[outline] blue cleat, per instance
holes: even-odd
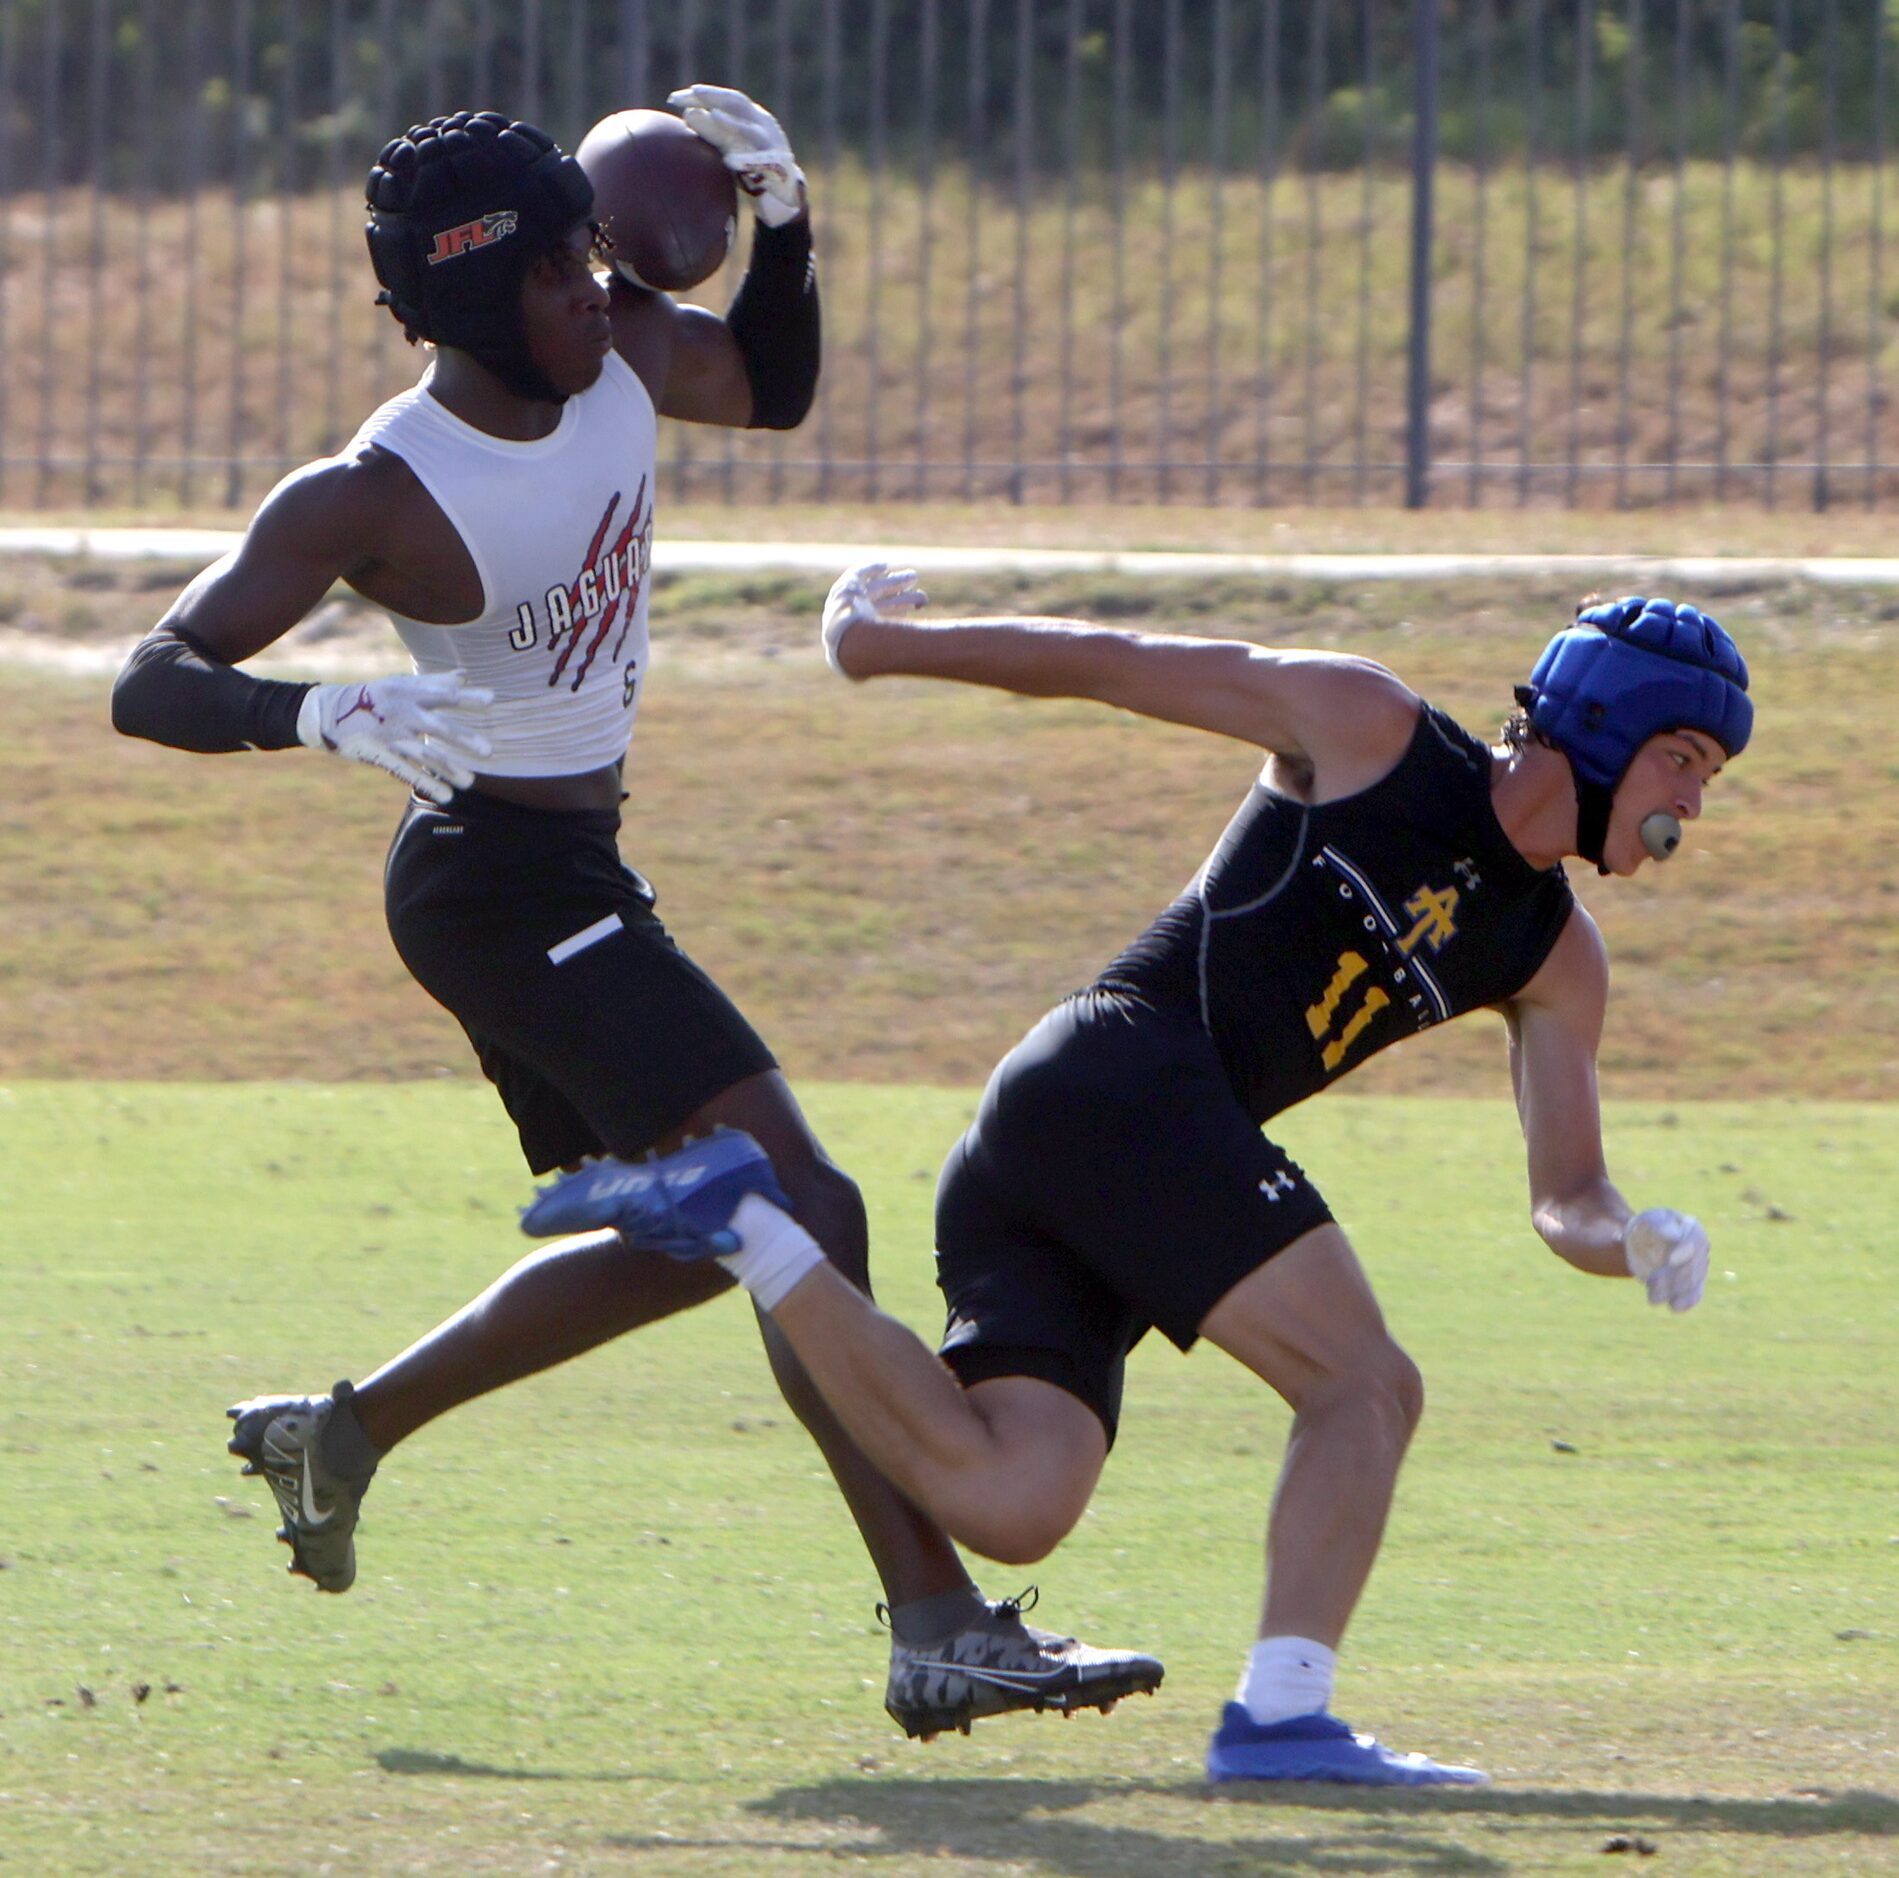
[[[770,1161],[752,1137],[739,1130],[721,1128],[666,1155],[637,1163],[602,1157],[540,1190],[521,1216],[521,1229],[531,1236],[553,1236],[606,1227],[616,1228],[631,1247],[659,1252],[684,1262],[737,1252],[741,1245],[729,1222],[740,1201],[753,1193],[789,1212],[791,1205],[779,1186]]]
[[[1488,1776],[1474,1768],[1439,1764],[1420,1754],[1396,1754],[1368,1735],[1357,1734],[1330,1713],[1322,1711],[1271,1724],[1254,1723],[1243,1705],[1237,1702],[1226,1704],[1220,1726],[1210,1741],[1206,1767],[1209,1781],[1320,1781],[1403,1787],[1488,1784]]]

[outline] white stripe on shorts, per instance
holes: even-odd
[[[551,963],[558,965],[623,929],[623,919],[615,912],[584,928],[548,949],[547,955]]]

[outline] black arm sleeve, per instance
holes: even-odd
[[[820,309],[809,216],[803,215],[778,229],[756,223],[748,268],[724,319],[738,345],[753,392],[753,409],[748,428],[794,429],[811,410],[820,369]]]
[[[188,751],[212,753],[297,747],[297,715],[311,684],[258,679],[215,657],[192,636],[175,627],[159,627],[137,644],[115,682],[111,702],[112,723],[117,731]]]

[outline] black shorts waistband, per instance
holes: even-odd
[[[516,803],[472,789],[458,791],[445,806],[412,794],[408,812],[435,812],[486,826],[524,831],[559,829],[584,838],[614,838],[622,825],[618,809],[560,809],[535,807]]]

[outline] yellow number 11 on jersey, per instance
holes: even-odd
[[[1353,950],[1340,955],[1335,972],[1320,1000],[1308,1008],[1305,1017],[1314,1040],[1326,1038],[1346,994],[1368,968],[1365,958]],[[1322,1060],[1328,1073],[1337,1070],[1361,1034],[1380,1011],[1389,1005],[1390,999],[1384,988],[1374,985],[1370,987],[1336,1036],[1323,1047]]]

